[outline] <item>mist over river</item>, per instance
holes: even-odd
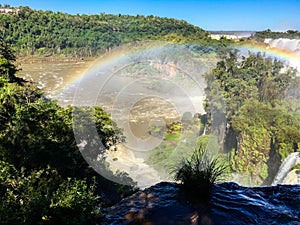
[[[138,47],[129,45],[112,51],[95,60],[64,61],[60,62],[47,61],[32,63],[24,63],[20,65],[22,69],[17,75],[37,83],[38,87],[43,88],[47,96],[58,100],[59,104],[63,106],[72,105],[86,105],[93,106],[98,105],[103,106],[106,111],[110,113],[112,118],[123,131],[127,141],[117,146],[119,151],[109,151],[107,155],[107,161],[113,171],[124,171],[136,181],[140,187],[147,187],[163,180],[168,180],[167,173],[160,172],[146,163],[147,153],[162,143],[164,136],[152,136],[149,131],[151,126],[164,127],[173,122],[181,121],[186,114],[193,116],[197,113],[204,114],[203,106],[205,83],[203,75],[216,64],[217,58],[213,55],[200,55],[193,47],[170,45],[144,45]],[[187,133],[192,133],[195,141],[201,127],[197,131],[191,130],[181,131],[181,138],[179,142],[185,144]],[[268,41],[276,47],[274,43],[281,43],[280,47],[285,47],[281,42]]]
[[[149,135],[150,126],[164,127],[175,121],[180,121],[185,113],[192,115],[196,113],[204,113],[203,105],[205,82],[202,76],[216,61],[206,56],[202,57],[196,56],[193,50],[184,46],[168,45],[150,45],[144,46],[132,46],[119,48],[105,55],[94,61],[59,62],[40,62],[32,64],[23,64],[18,76],[37,82],[38,86],[44,89],[47,96],[58,100],[59,104],[63,106],[72,105],[102,105],[106,111],[110,113],[112,118],[123,131],[126,142],[118,146],[118,151],[108,153],[107,159],[113,171],[125,171],[136,181],[140,187],[146,187],[165,179],[153,168],[144,162],[147,152],[161,144],[163,137]]]

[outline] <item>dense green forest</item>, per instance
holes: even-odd
[[[262,31],[257,31],[252,37],[252,38],[259,39],[271,38],[272,39],[282,38],[295,39],[299,39],[300,37],[300,32],[296,30],[288,30],[285,32],[276,32],[272,31],[269,29]]]
[[[221,56],[222,60],[218,62],[211,72],[206,75],[207,86],[206,91],[206,102],[205,107],[208,117],[208,122],[211,134],[217,135],[222,146],[223,152],[228,154],[232,172],[243,173],[245,179],[242,183],[255,184],[270,184],[276,174],[283,159],[289,154],[298,150],[298,146],[300,142],[300,133],[299,90],[300,78],[296,76],[296,69],[285,67],[283,63],[277,59],[269,58],[260,53],[249,53],[249,57],[239,56],[238,51],[233,50],[226,53]]]
[[[71,107],[63,108],[58,105],[55,100],[46,99],[41,90],[36,87],[34,83],[28,82],[15,76],[16,69],[14,52],[1,39],[0,44],[0,172],[0,224],[96,224],[101,222],[101,206],[114,203],[127,193],[131,193],[133,188],[113,183],[98,175],[86,162],[78,149],[73,130],[73,113],[75,109],[82,121],[77,121],[77,125],[82,124],[86,125],[81,128],[82,132],[86,132],[84,127],[92,124],[96,126],[97,132],[97,138],[101,138],[103,148],[92,148],[94,155],[102,154],[111,146],[123,140],[121,132],[111,120],[109,115],[100,107],[83,107],[79,108]],[[125,174],[119,173],[120,179],[127,179],[134,184]],[[88,142],[93,144],[94,136],[90,136]],[[86,148],[91,149],[90,143]],[[88,151],[85,147],[82,151]]]
[[[134,16],[124,15],[114,15],[102,13],[97,15],[74,15],[58,12],[55,13],[51,11],[33,10],[27,7],[20,7],[19,13],[0,13],[0,33],[5,42],[12,45],[18,54],[28,55],[35,54],[49,55],[56,54],[66,54],[78,57],[89,56],[94,56],[104,52],[115,46],[125,43],[129,43],[144,40],[160,40],[178,43],[196,43],[204,46],[207,44],[219,44],[209,38],[209,33],[197,27],[187,23],[186,21],[167,18],[162,18],[155,16],[144,16],[138,15]]]

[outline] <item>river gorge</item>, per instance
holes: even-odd
[[[139,187],[147,187],[164,180],[169,180],[166,172],[158,171],[153,167],[145,162],[148,152],[163,143],[163,136],[154,136],[149,133],[150,126],[164,127],[172,122],[181,121],[185,114],[195,115],[196,113],[205,114],[203,106],[205,83],[203,75],[216,64],[217,60],[215,56],[207,55],[198,56],[192,49],[181,46],[158,45],[146,44],[141,47],[131,46],[120,47],[106,54],[98,59],[70,61],[64,60],[60,62],[55,61],[51,62],[25,63],[20,64],[22,70],[18,72],[19,76],[37,83],[38,87],[43,88],[49,98],[57,99],[61,106],[74,105],[100,105],[111,114],[112,119],[122,128],[126,137],[126,142],[118,146],[119,151],[110,151],[106,157],[113,171],[124,171],[136,181]],[[269,44],[269,48],[289,51],[296,56],[299,55],[299,40],[272,40],[266,39],[264,43]],[[299,68],[300,63],[299,56],[288,61],[293,66]],[[194,132],[195,136],[198,131],[188,130],[181,133],[181,143],[186,142],[186,133]]]

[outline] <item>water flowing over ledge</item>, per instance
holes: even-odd
[[[293,152],[295,153],[291,153],[288,157],[287,156],[281,165],[277,174],[273,182],[272,181],[272,185],[283,184],[284,184],[287,177],[290,172],[291,168],[296,165],[300,163],[300,152]]]
[[[265,39],[264,42],[270,45],[271,48],[278,48],[287,50],[292,51],[298,53],[300,53],[300,39],[294,39],[281,38],[277,39]]]
[[[180,193],[177,183],[162,182],[149,188],[139,192],[123,200],[118,204],[106,210],[106,224],[149,224],[154,225],[177,224],[193,225],[200,224],[220,224],[224,225],[263,224],[300,224],[300,185],[282,185],[267,187],[242,187],[235,183],[223,183],[215,185],[210,203],[205,205],[192,205],[188,203]]]

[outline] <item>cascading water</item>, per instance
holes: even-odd
[[[288,174],[291,168],[296,165],[300,163],[300,152],[296,152],[292,153],[286,158],[285,159],[281,165],[277,174],[275,177],[274,182],[273,180],[272,185],[282,184],[283,183],[285,178]]]
[[[156,171],[157,166],[147,162],[148,152],[161,144],[164,145],[164,132],[168,124],[181,120],[186,112],[192,115],[197,113],[204,114],[203,104],[205,83],[203,75],[216,63],[217,59],[213,56],[199,54],[198,46],[172,45],[165,43],[147,42],[125,45],[115,49],[91,63],[86,63],[58,64],[40,64],[35,67],[31,65],[25,66],[20,76],[23,77],[28,73],[27,77],[43,83],[49,97],[57,99],[60,105],[65,106],[69,105],[82,106],[101,105],[110,114],[112,119],[123,131],[126,141],[119,147],[117,152],[113,152],[107,156],[109,167],[114,171],[125,172],[137,182],[139,187],[146,187],[166,179],[164,171]],[[178,145],[193,145],[199,131],[187,128],[181,130]],[[176,157],[177,152],[173,152],[169,157]],[[44,77],[46,69],[51,74]],[[72,73],[67,73],[64,69],[69,69]],[[161,129],[157,134],[154,130]],[[79,139],[86,140],[85,136]],[[173,139],[168,142],[175,142]]]
[[[300,224],[300,186],[296,185],[281,185],[270,187],[243,187],[233,183],[223,183],[215,185],[212,192],[212,198],[208,205],[193,205],[187,201],[183,201],[183,197],[180,193],[179,186],[175,183],[169,183],[163,182],[135,194],[125,199],[113,207],[106,209],[105,214],[106,221],[103,223],[106,225],[145,224],[183,224],[187,225],[206,224],[239,225],[245,225],[256,224],[263,225],[278,224],[293,225]]]
[[[144,158],[140,157],[137,157],[134,153],[134,152],[121,145],[118,145],[118,150],[116,151],[109,151],[107,158],[107,163],[108,161],[111,166],[111,168],[114,172],[118,171],[122,171],[128,173],[134,181],[138,181],[137,182],[138,187],[143,188],[148,187],[152,185],[161,181],[162,181],[161,174],[158,173],[155,169],[148,165],[144,162]]]
[[[283,55],[287,55],[289,56],[287,61],[285,57],[281,58],[281,57],[278,58],[286,62],[291,66],[299,70],[300,72],[300,39],[292,39],[280,38],[278,39],[265,39],[264,42],[269,45],[269,48],[273,49],[278,52],[283,51],[282,54]]]
[[[300,163],[300,152],[297,152],[290,154],[282,163],[274,180],[271,185],[283,184],[285,181],[285,179],[293,166]],[[297,54],[295,55],[300,55],[300,39],[294,39],[281,38],[277,39],[265,39],[264,42],[270,46],[270,48],[280,49],[285,51],[289,51],[295,53]],[[289,60],[289,64],[294,67],[300,69],[300,64],[299,59],[294,60],[290,59],[292,60]]]
[[[206,125],[203,130],[202,136],[206,135]]]
[[[277,48],[291,51],[295,52],[299,52],[300,54],[300,39],[292,39],[280,38],[278,39],[265,39],[265,41],[264,42],[270,46],[272,48]]]

